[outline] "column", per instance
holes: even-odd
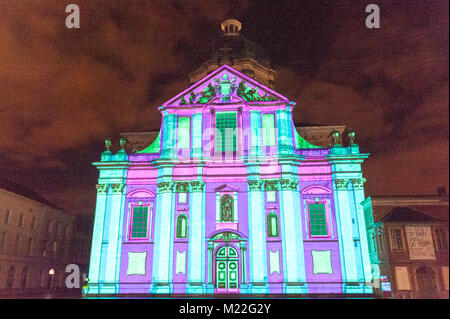
[[[104,287],[105,293],[118,293],[118,283],[120,264],[120,255],[122,240],[123,214],[125,199],[125,184],[111,184],[110,193],[111,191],[110,198],[111,204],[109,224],[108,243],[106,262],[103,266],[105,270],[105,283],[109,285]]]
[[[297,189],[298,185],[298,180],[293,178],[282,178],[280,181],[280,219],[282,239],[283,263],[285,290],[286,293],[307,293],[306,281],[305,264],[303,243],[302,222],[302,217],[300,209],[300,202]],[[295,284],[303,283],[303,287]]]
[[[154,248],[152,279],[152,293],[170,293],[171,291],[170,286],[172,274],[173,252],[172,254],[173,244],[173,236],[174,202],[173,181],[163,181],[158,183],[158,190],[156,198],[155,215],[155,225]],[[166,169],[172,171],[171,167]],[[160,169],[162,172],[164,169]]]
[[[205,239],[206,235],[205,214],[205,202],[204,181],[191,181],[190,206],[189,237],[188,271],[188,282],[187,293],[204,293],[203,286],[202,284],[205,279],[206,264],[205,255],[206,244]]]
[[[368,244],[367,227],[365,221],[364,215],[364,211],[361,203],[365,200],[364,190],[363,183],[365,182],[365,178],[360,177],[360,178],[351,179],[353,187],[353,192],[355,200],[355,207],[360,237],[360,244],[364,275],[364,279],[366,283],[371,282],[372,276],[370,258]],[[366,287],[367,290],[372,288]]]
[[[214,293],[214,289],[215,289],[213,280],[214,264],[213,265],[214,260],[213,257],[214,243],[210,241],[209,243],[208,241],[208,257],[207,255],[208,263],[208,282],[206,290],[206,293]]]
[[[246,249],[246,244],[245,242],[241,242],[240,248],[241,250],[241,284],[242,288],[246,287]]]
[[[264,209],[264,193],[261,189],[263,182],[260,180],[248,180],[248,213],[249,235],[249,247],[250,285],[251,293],[264,293],[268,292],[267,279],[267,263],[266,240],[265,214]]]
[[[109,184],[96,184],[97,192],[97,198],[95,212],[95,217],[93,229],[92,243],[88,277],[89,281],[89,289],[87,293],[99,293],[98,288],[101,254],[104,219],[106,211],[106,203],[107,195]]]
[[[352,230],[352,224],[350,210],[351,212],[351,207],[349,206],[347,190],[348,184],[348,179],[334,179],[335,191],[335,196],[336,206],[335,204],[337,222],[339,237],[339,245],[341,253],[342,274],[343,282],[353,282],[357,281],[357,272],[355,260],[354,246]]]

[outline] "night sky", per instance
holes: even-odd
[[[354,129],[361,151],[373,154],[363,166],[366,179],[366,195],[404,195],[435,194],[437,186],[449,186],[449,144],[448,1],[378,1],[195,1],[167,0],[155,1],[69,0],[0,0],[0,176],[27,186],[70,213],[93,215],[98,172],[90,163],[99,160],[106,136],[112,136],[117,146],[120,132],[159,129],[161,118],[157,107],[187,87],[187,75],[203,62],[202,52],[221,32],[219,23],[232,16],[242,22],[242,33],[267,51],[273,66],[278,72],[276,90],[297,103],[293,121],[326,125],[345,125]],[[365,6],[372,2],[381,7],[381,29],[365,28]],[[67,29],[65,7],[71,3],[79,4],[81,14],[81,29]]]

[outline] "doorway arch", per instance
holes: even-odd
[[[15,266],[11,266],[8,271],[7,279],[6,284],[6,288],[8,289],[12,289],[14,285],[15,270]]]
[[[26,288],[28,273],[28,267],[24,267],[22,271],[20,283],[20,293],[23,293],[27,287]]]
[[[434,299],[438,298],[437,291],[435,274],[432,268],[424,266],[417,269],[416,272],[418,286],[419,294],[422,299]]]
[[[247,238],[243,234],[236,230],[230,229],[221,229],[215,231],[208,236],[208,266],[207,270],[208,274],[208,287],[215,293],[239,293],[242,289],[246,289],[248,282],[247,276],[246,261],[248,257],[246,256],[247,246],[246,242]]]
[[[216,292],[230,293],[239,291],[239,255],[237,251],[234,247],[227,245],[219,247],[216,253],[215,258],[215,288]]]

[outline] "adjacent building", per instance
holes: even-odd
[[[221,25],[224,33],[214,45],[211,59],[190,75],[192,85],[159,107],[162,117],[161,127],[153,142],[143,145],[146,134],[130,133],[140,145],[127,149],[126,138],[122,138],[119,151],[113,155],[109,138],[99,161],[94,163],[99,172],[88,286],[85,290],[86,295],[167,294],[203,294],[226,293],[255,294],[297,294],[368,295],[372,294],[370,260],[362,202],[365,198],[361,165],[370,154],[362,153],[354,142],[354,132],[349,132],[347,145],[342,144],[339,129],[318,129],[330,142],[314,145],[301,136],[294,125],[292,113],[296,103],[274,90],[275,74],[264,57],[263,50],[240,36],[241,24],[235,20],[227,20]]]
[[[15,296],[67,291],[65,281],[67,275],[65,267],[69,264],[79,265],[81,274],[87,272],[89,259],[92,222],[88,217],[74,217],[66,213],[32,190],[7,180],[0,179],[0,296]],[[77,290],[81,293],[81,287]]]
[[[370,256],[374,281],[374,292],[378,297],[383,297],[382,281],[391,283],[392,294],[393,298],[449,298],[449,267],[448,220],[449,208],[446,193],[439,196],[401,196],[369,197],[363,203],[368,228],[367,232]]]

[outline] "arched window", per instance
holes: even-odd
[[[267,231],[268,237],[277,237],[278,235],[278,218],[276,214],[272,212],[267,217]]]
[[[2,232],[0,235],[0,252],[3,252],[6,246],[6,232]]]
[[[52,251],[53,255],[56,255],[58,250],[58,245],[56,241],[53,241],[52,247]]]
[[[13,266],[12,265],[9,269],[7,277],[6,288],[8,288],[8,289],[13,287],[15,274],[15,267]]]
[[[28,267],[24,267],[22,272],[20,286],[20,287],[22,291],[25,287],[26,288],[28,273]]]
[[[37,273],[36,286],[37,288],[41,288],[41,282],[42,274],[44,271],[42,268],[40,271],[39,269]]]
[[[27,247],[28,256],[31,256],[32,255],[33,243],[33,238],[30,237],[28,240],[28,249]]]
[[[176,229],[176,237],[179,238],[186,238],[187,236],[187,218],[184,214],[180,214],[177,218]]]
[[[231,222],[234,220],[233,207],[233,200],[232,196],[228,195],[225,195],[221,197],[220,205],[220,211],[221,221],[226,222]]]
[[[20,235],[16,235],[16,239],[14,245],[14,250],[13,248],[14,254],[18,255],[17,254],[19,253],[20,239],[21,241]]]
[[[47,251],[48,241],[43,241],[42,254],[42,256],[45,256],[43,257],[47,256]]]
[[[24,215],[22,213],[19,217],[19,226],[23,226],[24,219]]]

